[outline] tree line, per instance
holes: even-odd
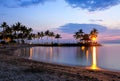
[[[48,42],[48,38],[54,39],[53,38],[57,39],[58,43],[60,41],[58,40],[62,37],[61,36],[60,34],[55,34],[55,33],[48,30],[44,31],[46,32],[40,31],[42,32],[33,33],[33,29],[25,26],[26,25],[23,25],[19,22],[14,24],[10,26],[5,22],[3,22],[0,27],[2,28],[2,31],[0,33],[0,40],[4,40],[0,42],[5,43],[5,42],[10,43],[25,43],[26,40],[31,40],[37,38],[42,40],[43,42],[43,37],[47,37],[47,44]],[[53,41],[50,42],[53,43]]]
[[[10,26],[5,22],[3,22],[0,27],[1,29],[2,27],[2,31],[0,33],[0,40],[4,40],[0,42],[4,43],[8,42],[6,43],[25,43],[26,40],[29,40],[36,39],[37,37],[38,41],[41,40],[43,45],[43,38],[46,38],[46,44],[50,43],[54,43],[53,40],[56,39],[58,44],[60,38],[62,38],[60,34],[55,34],[55,33],[48,30],[44,31],[46,32],[41,31],[36,33],[33,33],[33,29],[25,26],[26,25],[23,25],[19,22],[16,23]],[[73,37],[75,38],[78,43],[91,43],[96,42],[96,40],[98,33],[97,29],[93,28],[90,32],[91,33],[87,34],[81,29],[74,33]],[[50,40],[51,38],[51,42]]]

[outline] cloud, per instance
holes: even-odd
[[[87,33],[91,31],[91,29],[96,28],[99,32],[103,32],[107,30],[107,27],[101,25],[93,24],[83,24],[73,23],[70,23],[66,24],[60,27],[59,30],[61,30],[63,32],[69,33],[73,33],[79,30],[79,29],[83,29],[83,31]]]
[[[102,22],[104,20],[100,19],[98,19],[94,20],[96,19],[91,19],[88,21],[95,22]]]
[[[83,9],[87,9],[85,10],[91,11],[104,10],[116,5],[120,3],[120,0],[65,0],[68,4],[71,4],[69,5],[73,7],[74,8],[78,8],[76,7]]]
[[[52,0],[0,0],[0,6],[2,6],[10,8],[23,7],[35,5],[39,4],[43,4],[47,1],[54,1]]]

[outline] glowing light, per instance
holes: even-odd
[[[85,48],[85,46],[82,46],[81,49],[84,50]]]
[[[92,59],[93,57],[92,62],[92,69],[96,69],[97,68],[97,64],[96,55],[96,49],[97,48],[93,47],[93,55]]]
[[[96,41],[96,38],[94,37],[91,39],[94,41]]]
[[[97,56],[96,51],[96,47],[93,47],[92,54],[92,65],[89,67],[86,68],[96,70],[100,69],[97,65]]]
[[[97,60],[96,51],[96,47],[93,47],[93,51],[92,60],[92,64],[91,69],[99,69],[97,66]]]

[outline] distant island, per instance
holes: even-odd
[[[62,38],[60,34],[57,33],[57,34],[48,30],[44,31],[46,32],[41,31],[36,33],[33,33],[33,29],[25,26],[26,25],[23,25],[19,22],[14,24],[10,26],[5,22],[3,22],[0,27],[1,29],[2,27],[2,31],[0,33],[0,38],[1,42],[0,43],[1,45],[8,44],[32,44],[31,41],[31,40],[38,39],[38,41],[42,41],[40,42],[39,42],[36,44],[33,45],[44,46],[100,46],[102,45],[98,43],[96,39],[97,39],[98,34],[98,30],[94,28],[91,30],[89,34],[84,33],[82,29],[81,29],[74,33],[73,37],[76,39],[76,43],[61,43],[60,44],[59,39]],[[44,40],[42,39],[46,38],[46,42],[44,44],[43,42]],[[55,39],[58,42],[54,42]]]

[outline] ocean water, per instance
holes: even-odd
[[[100,69],[113,70],[120,71],[120,44],[103,44],[103,46],[83,47],[85,46],[79,47],[39,47],[41,46],[37,47],[33,47],[18,49],[14,51],[14,55],[24,58],[33,60],[45,62],[52,63],[68,65],[73,66],[82,66],[86,68],[95,69]]]

